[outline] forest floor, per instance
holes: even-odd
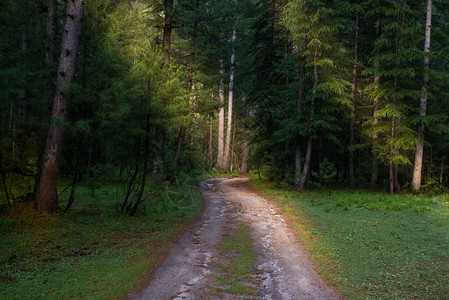
[[[200,189],[206,203],[203,215],[180,240],[168,255],[165,261],[154,273],[149,275],[148,285],[142,285],[141,289],[127,296],[130,299],[306,299],[337,299],[342,297],[337,291],[327,286],[314,270],[310,258],[298,240],[293,229],[289,226],[280,213],[280,209],[269,200],[264,199],[248,182],[248,178],[218,178],[200,181]]]

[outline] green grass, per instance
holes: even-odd
[[[30,202],[18,205],[0,218],[0,299],[62,299],[75,298],[98,299],[114,299],[121,298],[135,287],[169,246],[174,237],[182,231],[183,227],[199,213],[202,207],[202,199],[195,189],[186,183],[175,186],[164,185],[157,193],[143,204],[134,217],[119,213],[115,210],[116,202],[122,198],[123,189],[117,186],[103,183],[95,192],[93,198],[88,187],[80,184],[73,209],[67,214],[46,215],[35,213]]]
[[[258,188],[276,201],[282,208],[285,214],[297,230],[298,238],[303,242],[317,264],[319,273],[332,285],[338,288],[346,299],[447,299],[449,292],[449,205],[447,195],[436,197],[429,197],[406,195],[392,195],[359,191],[313,191],[301,194],[296,192],[282,190],[260,180],[251,180]]]
[[[256,254],[253,249],[251,233],[249,225],[239,225],[237,229],[233,230],[229,236],[225,237],[224,241],[219,248],[219,256],[221,260],[217,265],[218,271],[214,274],[215,280],[218,285],[211,288],[209,295],[213,295],[222,297],[224,292],[245,296],[256,295],[258,291],[253,278],[251,275],[253,273],[256,259]]]

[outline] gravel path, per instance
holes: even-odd
[[[257,268],[254,277],[259,284],[259,299],[339,299],[337,292],[327,286],[314,271],[305,251],[296,241],[293,233],[289,228],[282,217],[271,203],[246,187],[247,178],[218,178],[201,181],[199,185],[202,194],[206,201],[206,207],[202,216],[180,240],[178,244],[173,248],[160,268],[156,271],[150,284],[139,293],[128,296],[132,299],[215,299],[235,299],[237,295],[224,295],[219,298],[211,295],[205,296],[208,285],[210,274],[214,272],[213,263],[217,258],[218,251],[217,247],[232,228],[231,223],[240,222],[250,225],[254,243],[255,251],[258,255]]]

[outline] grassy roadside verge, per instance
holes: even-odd
[[[9,211],[6,215],[0,216],[0,299],[65,299],[72,298],[95,299],[114,299],[121,298],[133,289],[164,254],[178,234],[198,215],[203,205],[203,200],[193,186],[197,183],[193,179],[189,185],[165,186],[158,195],[148,200],[138,211],[135,217],[117,213],[114,207],[116,199],[121,197],[123,191],[115,185],[105,184],[98,186],[92,197],[92,187],[80,185],[77,192],[77,198],[73,208],[68,214],[45,215],[37,214],[32,208],[31,203],[26,203]]]
[[[418,197],[402,195],[394,196],[358,191],[313,191],[301,194],[281,189],[257,178],[250,181],[261,191],[282,207],[285,216],[297,230],[298,237],[305,245],[315,262],[319,273],[332,285],[341,291],[346,299],[445,299],[449,293],[449,203],[447,197]]]

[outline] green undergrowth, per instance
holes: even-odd
[[[229,293],[241,296],[253,296],[257,295],[258,289],[251,274],[253,273],[256,259],[256,254],[253,249],[251,233],[249,225],[240,225],[235,229],[233,229],[231,234],[224,238],[224,242],[219,246],[219,256],[221,260],[216,264],[217,272],[213,275],[215,283],[210,287],[211,291],[207,294],[222,297],[224,293]]]
[[[316,264],[318,272],[332,285],[342,292],[343,296],[348,299],[446,299],[449,292],[449,204],[447,196],[429,197],[409,195],[392,195],[359,191],[311,191],[304,193],[283,190],[258,179],[251,179],[254,185],[278,204],[297,231],[298,238],[306,247]]]
[[[174,238],[182,231],[184,226],[196,217],[201,210],[203,204],[202,199],[196,189],[196,180],[192,179],[173,185],[164,184],[140,206],[135,216],[119,213],[116,208],[118,202],[122,200],[124,190],[121,185],[103,183],[97,186],[92,194],[92,187],[86,184],[80,184],[73,208],[67,213],[59,213],[55,215],[37,214],[32,207],[32,203],[19,204],[0,217],[0,299],[67,299],[72,298],[95,299],[114,299],[121,298],[135,287],[170,245]],[[147,192],[153,191],[154,187],[148,185]],[[61,195],[61,199],[68,197],[66,192]],[[61,208],[66,204],[61,200]]]

